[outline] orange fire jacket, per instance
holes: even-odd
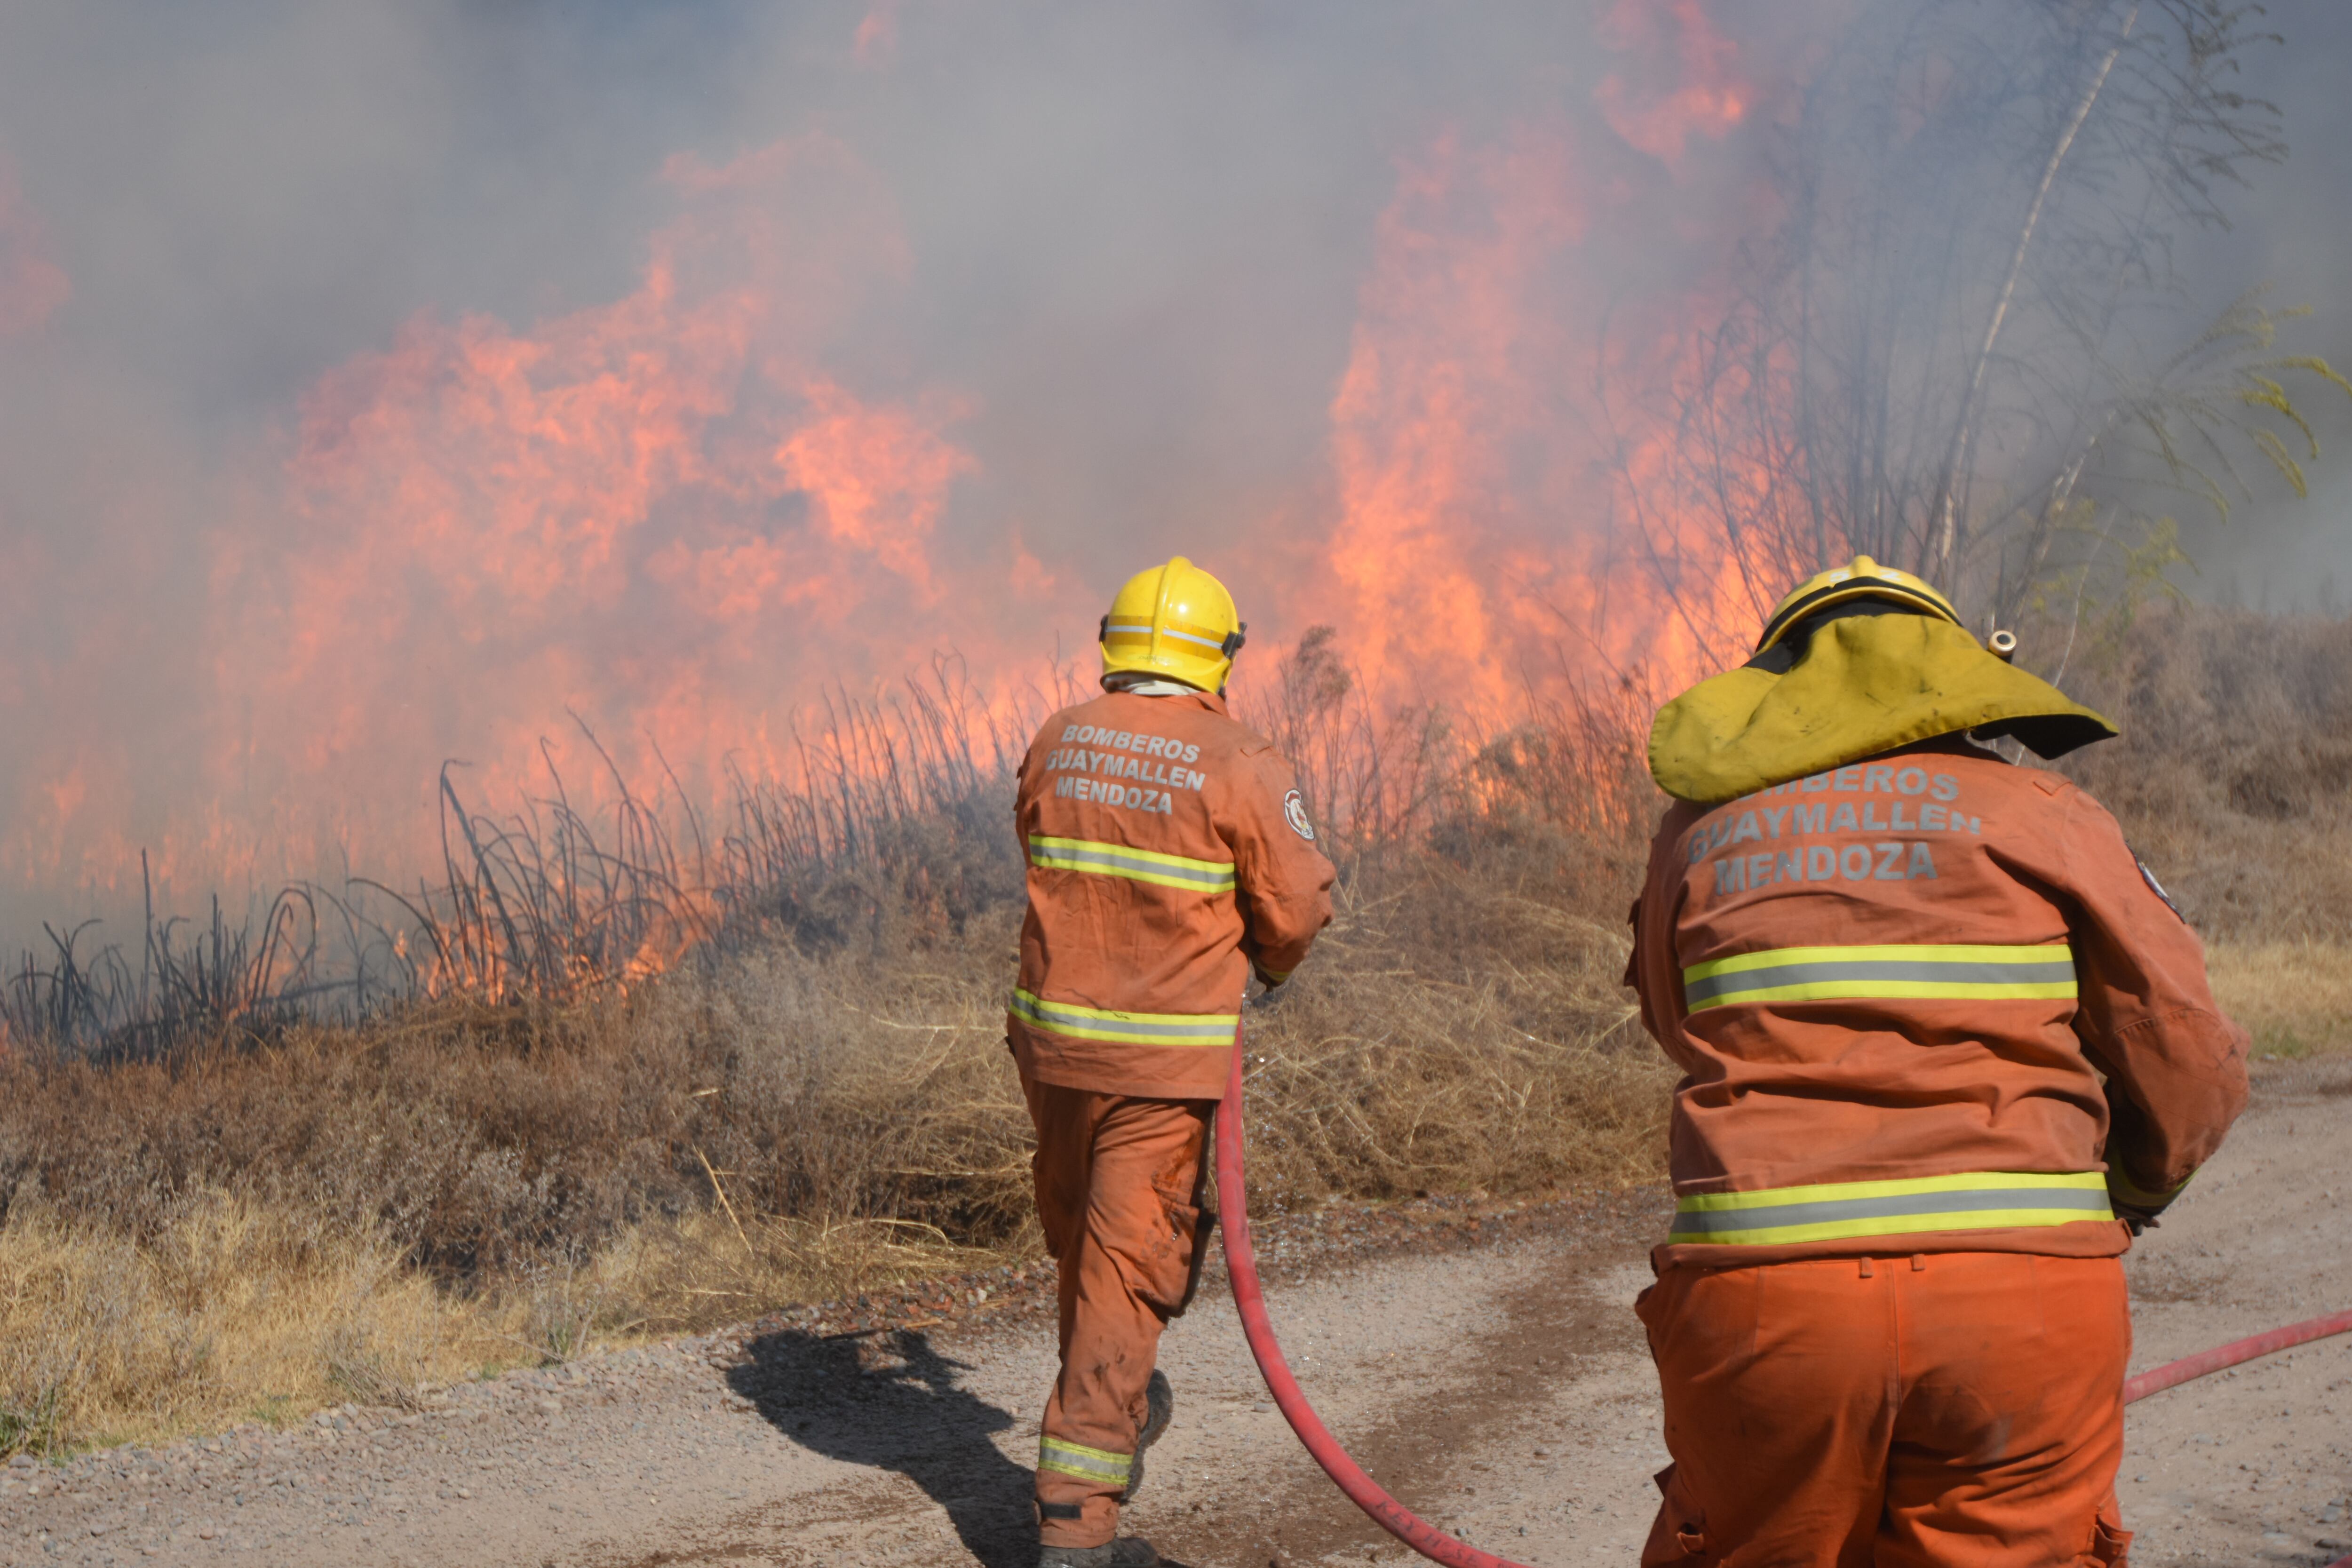
[[[1200,692],[1164,696],[1114,692],[1055,714],[1034,741],[1021,767],[1014,816],[1028,856],[1028,907],[1022,934],[1019,979],[1008,1015],[1008,1040],[1025,1078],[1076,1089],[1158,1098],[1217,1098],[1223,1093],[1251,966],[1286,978],[1330,918],[1333,867],[1319,850],[1292,772],[1269,742],[1229,717],[1222,698]]]
[[[1798,1257],[1980,1250],[2108,1257],[2129,1246],[2110,1203],[2159,1210],[2219,1145],[2246,1098],[2245,1034],[2221,1016],[2210,992],[2200,942],[2128,849],[2112,816],[2061,775],[2011,764],[1958,737],[1944,737],[1714,806],[1676,804],[1656,833],[1628,969],[1646,1027],[1685,1074],[1675,1095],[1669,1152],[1678,1211],[1657,1266],[1755,1264]]]

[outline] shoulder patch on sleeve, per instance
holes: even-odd
[[[2145,861],[2138,858],[2135,853],[2135,863],[2144,881],[2150,889],[2176,916],[2186,923],[2185,916]]]
[[[1283,807],[1285,817],[1288,824],[1303,839],[1312,842],[1316,839],[1316,834],[1307,816],[1300,791],[1293,787],[1284,797]]]

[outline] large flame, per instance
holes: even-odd
[[[544,787],[539,737],[569,732],[568,712],[593,725],[634,777],[674,767],[689,791],[707,794],[728,758],[755,775],[785,765],[794,715],[832,681],[861,686],[944,647],[993,653],[1023,616],[1062,616],[1051,578],[1019,575],[1010,541],[993,565],[999,586],[980,596],[941,578],[933,546],[955,480],[975,466],[952,434],[965,404],[938,386],[883,398],[848,389],[824,365],[825,336],[908,266],[886,196],[845,148],[814,138],[770,149],[719,169],[682,159],[670,171],[683,210],[655,239],[640,286],[627,296],[518,331],[495,320],[418,318],[384,351],[339,368],[306,399],[276,524],[225,533],[215,563],[220,781],[236,780],[251,798],[325,807],[269,823],[296,862],[347,853],[354,865],[415,864],[437,841],[427,792],[445,755],[470,763],[470,793],[495,801]]]
[[[1595,99],[1612,130],[1627,142],[1673,166],[1680,163],[1694,134],[1719,141],[1743,121],[1756,93],[1740,70],[1737,47],[1715,26],[1699,0],[1618,0],[1600,27],[1602,41],[1629,56],[1628,65],[1602,80]]]
[[[410,881],[436,864],[436,769],[457,758],[478,798],[501,801],[544,785],[542,738],[592,725],[628,776],[667,779],[707,802],[730,761],[752,774],[790,770],[795,715],[836,682],[862,688],[952,647],[973,660],[987,701],[1037,670],[1059,630],[1087,637],[1104,584],[1012,531],[946,548],[960,480],[975,474],[969,392],[914,372],[885,384],[850,374],[835,351],[844,333],[889,305],[912,260],[889,190],[846,144],[814,134],[716,166],[680,157],[667,174],[677,204],[629,292],[529,326],[427,311],[310,389],[277,454],[206,538],[194,756],[161,825],[137,823],[122,749],[94,734],[49,738],[23,784],[0,861],[18,887],[136,889],[142,845],[167,891],[353,868]],[[1679,232],[1658,200],[1747,117],[1759,94],[1697,0],[1617,0],[1601,32],[1617,62],[1591,99],[1490,134],[1450,128],[1398,163],[1329,407],[1328,509],[1275,519],[1220,569],[1258,609],[1253,651],[1329,622],[1377,702],[1448,702],[1490,721],[1507,720],[1534,686],[1637,663],[1685,674],[1718,652],[1708,627],[1737,620],[1746,590],[1731,581],[1685,584],[1706,613],[1676,621],[1624,564],[1623,512],[1637,501],[1668,537],[1681,531],[1662,455],[1674,432],[1643,419],[1612,382],[1671,383],[1684,301],[1706,282],[1685,262],[1720,238]],[[37,329],[68,294],[36,222],[0,167],[0,333]],[[854,40],[860,63],[886,69],[903,18],[893,0],[875,0]],[[54,579],[26,542],[0,534],[0,595]],[[0,713],[27,710],[18,671],[0,668]]]
[[[1453,132],[1402,167],[1361,295],[1350,358],[1331,413],[1340,513],[1328,539],[1339,610],[1361,670],[1380,690],[1463,707],[1490,722],[1509,716],[1534,689],[1579,671],[1641,665],[1660,680],[1691,674],[1721,650],[1717,628],[1738,617],[1738,584],[1726,574],[1683,574],[1674,611],[1625,545],[1642,529],[1688,550],[1704,532],[1688,525],[1703,500],[1668,482],[1673,425],[1623,401],[1626,390],[1672,392],[1688,351],[1683,331],[1711,279],[1646,292],[1623,287],[1629,268],[1664,270],[1679,236],[1655,197],[1654,163],[1677,171],[1694,135],[1719,141],[1741,118],[1755,90],[1735,75],[1732,50],[1694,0],[1654,5],[1619,0],[1603,30],[1630,54],[1593,95],[1612,136],[1563,119],[1522,125],[1503,138],[1473,146]],[[1649,253],[1628,260],[1627,237]]]
[[[1549,563],[1527,559],[1552,520],[1527,516],[1528,495],[1513,483],[1513,452],[1554,429],[1557,342],[1530,331],[1530,297],[1584,225],[1574,159],[1559,134],[1531,131],[1509,145],[1466,151],[1454,135],[1402,171],[1399,193],[1381,218],[1375,264],[1364,286],[1349,363],[1331,412],[1341,514],[1329,538],[1328,557],[1344,595],[1354,658],[1373,687],[1498,710],[1510,701],[1508,656],[1529,625],[1541,607],[1524,574]]]

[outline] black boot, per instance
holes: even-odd
[[[1139,1537],[1123,1537],[1097,1547],[1082,1548],[1045,1546],[1041,1551],[1038,1568],[1160,1568],[1162,1560],[1148,1541]]]
[[[1083,1548],[1046,1546],[1041,1549],[1040,1568],[1159,1568],[1161,1559],[1149,1542],[1139,1537],[1122,1537],[1097,1547]],[[1147,1383],[1147,1419],[1137,1439],[1131,1460],[1129,1483],[1119,1498],[1122,1506],[1133,1499],[1143,1479],[1145,1451],[1169,1428],[1173,1414],[1172,1388],[1165,1374],[1155,1368]]]
[[[1129,1479],[1120,1500],[1123,1504],[1132,1500],[1143,1481],[1145,1452],[1166,1430],[1172,1420],[1173,1407],[1172,1387],[1163,1373],[1155,1369],[1150,1375],[1147,1386],[1147,1420],[1138,1438],[1131,1463]]]

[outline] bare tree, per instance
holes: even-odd
[[[2291,391],[2298,376],[2348,387],[2322,360],[2277,352],[2278,313],[2248,298],[2207,321],[2176,278],[2172,247],[2189,231],[2228,225],[2222,197],[2284,153],[2277,110],[2236,87],[2248,53],[2282,40],[2261,28],[2261,6],[2212,0],[1876,0],[1798,87],[1770,157],[1783,216],[1729,268],[1721,310],[1672,344],[1670,383],[1636,395],[1602,389],[1618,428],[1669,421],[1675,439],[1619,488],[1635,546],[1703,637],[1717,644],[1795,576],[1863,552],[1936,579],[1979,617],[2012,618],[2099,539],[2158,525],[2162,502],[2182,493],[2225,513],[2251,459],[2301,488],[2300,458],[2316,451]]]

